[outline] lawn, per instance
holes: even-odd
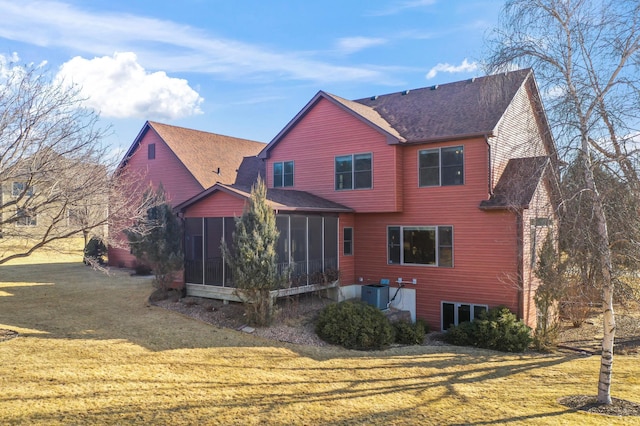
[[[146,299],[152,290],[150,278],[132,277],[119,271],[106,275],[83,265],[75,254],[55,256],[49,253],[0,265],[0,327],[20,332],[20,336],[0,343],[0,424],[242,424],[306,425],[323,424],[384,424],[391,425],[444,424],[640,424],[640,417],[613,418],[571,411],[557,402],[563,396],[595,393],[600,358],[569,355],[505,355],[494,352],[444,346],[403,347],[377,352],[356,352],[333,347],[305,347],[265,340],[233,330],[218,328],[148,304]],[[613,397],[640,402],[640,356],[619,356],[615,357]]]

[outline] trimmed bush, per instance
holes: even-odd
[[[320,312],[316,325],[316,332],[320,338],[329,343],[339,345],[349,349],[367,350],[372,349],[381,349],[389,346],[394,340],[393,328],[383,313],[373,306],[360,302],[345,301],[329,305]]]
[[[521,352],[527,349],[532,342],[531,333],[531,329],[520,320],[506,307],[497,307],[489,310],[488,313],[483,313],[480,318],[470,322],[465,322],[450,328],[445,336],[445,340],[451,344],[477,347],[496,350],[506,352]]]
[[[422,320],[418,319],[415,324],[407,321],[399,321],[392,324],[395,332],[395,342],[399,344],[408,345],[413,345],[422,344],[424,341],[425,335],[428,331],[428,325]]]

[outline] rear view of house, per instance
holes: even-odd
[[[293,273],[289,286],[313,289],[337,268],[340,276],[338,298],[359,297],[363,285],[390,281],[390,305],[411,311],[413,316],[425,319],[435,329],[446,329],[452,324],[472,319],[492,306],[506,305],[532,326],[537,318],[532,298],[537,283],[533,273],[537,249],[555,220],[552,204],[556,162],[555,150],[532,71],[528,69],[351,101],[320,91],[258,155],[264,164],[254,164],[254,171],[243,174],[250,179],[231,183],[220,182],[176,207],[186,219],[187,289],[190,294],[223,298],[232,295],[233,280],[225,270],[218,245],[221,238],[230,240],[234,218],[240,215],[257,168],[263,168],[268,187],[267,197],[277,215],[280,238],[278,249],[279,261]]]

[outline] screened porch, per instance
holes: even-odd
[[[277,267],[281,274],[285,275],[284,283],[279,290],[280,295],[300,293],[337,285],[338,273],[338,215],[277,214],[276,225],[280,233],[276,248],[278,263]],[[232,216],[218,218],[185,218],[185,280],[188,292],[196,296],[234,299],[223,295],[232,295],[235,287],[231,270],[224,260],[220,242],[225,241],[228,246],[232,246],[232,236],[235,229],[235,220]]]

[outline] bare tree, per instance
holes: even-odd
[[[93,111],[83,108],[77,88],[55,80],[44,70],[35,66],[20,66],[5,61],[0,56],[0,233],[0,265],[14,258],[29,256],[35,251],[69,237],[96,235],[108,241],[107,226],[128,224],[144,213],[144,209],[134,197],[136,186],[141,179],[123,174],[113,175],[114,165],[109,163],[109,147],[103,144],[104,130],[97,126],[98,117]]]
[[[612,404],[610,394],[615,332],[613,263],[605,203],[594,175],[594,159],[612,164],[608,167],[620,175],[620,179],[636,197],[640,195],[637,168],[638,148],[632,140],[637,133],[640,91],[640,4],[636,0],[508,0],[504,8],[500,27],[494,32],[490,41],[491,52],[488,62],[489,69],[495,71],[514,66],[532,66],[537,74],[548,109],[549,117],[558,145],[564,148],[564,157],[579,158],[583,163],[583,186],[579,191],[589,192],[592,200],[591,213],[593,219],[588,230],[591,251],[596,255],[604,318],[603,325],[604,334],[597,397],[599,403]]]

